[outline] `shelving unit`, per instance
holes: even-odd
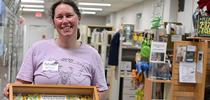
[[[118,59],[118,66],[111,66],[112,78],[111,77],[110,91],[110,95],[109,99],[112,100],[134,100],[136,95],[136,89],[134,85],[133,87],[132,81],[133,77],[131,76],[131,72],[134,66],[136,52],[139,52],[141,48],[133,46],[131,42],[132,42],[131,39],[125,41],[127,35],[127,39],[131,37],[132,37],[132,33],[134,32],[134,26],[129,24],[126,24],[122,26],[125,28],[126,28],[125,30],[123,29],[121,29],[120,34],[120,41]],[[130,69],[128,70],[122,69],[122,65],[121,67],[122,61],[131,62]],[[124,31],[126,34],[123,34]]]
[[[103,62],[103,63],[105,66],[106,68],[107,64],[107,61],[108,53],[107,53],[109,49],[110,43],[113,33],[114,33],[113,28],[112,26],[87,26],[87,31],[88,29],[87,36],[87,43],[94,47],[99,53],[101,55]],[[96,33],[93,33],[95,29]]]
[[[131,72],[133,66],[134,66],[133,62],[135,62],[135,53],[141,49],[139,48],[134,47],[124,48],[120,47],[119,59],[120,61],[118,66],[111,66],[112,75],[110,90],[111,90],[110,95],[110,100],[133,100],[135,99],[135,95],[136,89],[134,85],[133,87],[132,81],[133,77],[131,76]],[[126,71],[119,65],[123,62],[121,61],[127,61],[131,62],[131,68],[130,70],[130,71]]]
[[[92,32],[95,30],[100,33],[104,31],[104,30],[109,31],[113,31],[114,30],[112,26],[100,26],[94,25],[91,25],[87,26],[87,32],[88,30],[87,35],[87,43],[90,44],[91,44],[91,40],[92,41],[97,41],[97,38],[96,38],[93,40],[91,39],[93,39],[92,36]],[[101,36],[97,36],[99,37]],[[98,38],[98,39],[99,39],[100,38]]]

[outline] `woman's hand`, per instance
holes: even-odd
[[[9,97],[9,89],[10,83],[8,83],[4,89],[3,92],[4,96]]]
[[[3,92],[4,96],[6,96],[8,99],[9,95],[9,88],[11,84],[12,83],[8,83],[4,89],[3,91],[4,93]],[[33,82],[29,82],[17,79],[15,83],[12,84],[31,84]]]

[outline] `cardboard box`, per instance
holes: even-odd
[[[86,95],[91,97],[92,99],[93,100],[99,100],[98,91],[97,93],[97,88],[94,86],[75,86],[59,85],[40,85],[24,84],[11,84],[9,90],[9,100],[14,100],[14,96],[18,94],[39,94],[44,95],[42,94],[47,95],[67,95],[65,96],[74,95],[72,96],[76,95],[83,96],[81,95]]]

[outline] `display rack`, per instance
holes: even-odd
[[[206,70],[209,60],[210,60],[208,56],[209,56],[210,49],[208,46],[209,41],[210,39],[206,38],[196,37],[198,38],[186,38],[191,40],[189,41],[185,41],[175,42],[174,47],[175,48],[179,47],[177,46],[182,46],[191,45],[196,46],[196,50],[195,54],[194,61],[197,62],[197,57],[198,51],[202,51],[203,53],[203,60],[202,73],[201,73],[196,70],[195,74],[196,82],[197,83],[180,83],[179,80],[179,63],[176,62],[176,55],[177,49],[174,49],[173,58],[173,64],[172,75],[173,85],[172,100],[204,100],[205,89],[206,79],[206,75],[207,70]]]
[[[144,96],[144,100],[151,100],[155,98],[152,98],[152,97],[154,93],[153,92],[155,88],[154,84],[164,84],[164,88],[163,97],[164,100],[204,100],[204,96],[209,94],[205,94],[205,88],[210,84],[210,80],[207,78],[210,74],[209,75],[210,69],[210,65],[207,63],[210,62],[210,45],[209,47],[210,38],[204,37],[188,37],[187,40],[189,41],[179,41],[174,43],[173,56],[172,75],[172,80],[158,80],[147,78],[145,79],[145,83],[144,92],[145,92]],[[196,83],[184,83],[180,82],[179,78],[180,76],[179,70],[180,62],[177,62],[177,47],[180,46],[189,46],[187,45],[191,45],[196,47],[196,49],[194,57],[194,61],[196,65],[195,76]],[[204,53],[203,54],[202,66],[201,71],[198,71],[197,62],[198,64],[198,53],[200,52]]]

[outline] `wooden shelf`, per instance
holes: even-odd
[[[174,81],[170,80],[163,80],[151,79],[148,78],[147,80],[152,82],[159,83],[172,83]]]
[[[186,39],[192,40],[205,41],[210,41],[210,37],[187,37]]]

